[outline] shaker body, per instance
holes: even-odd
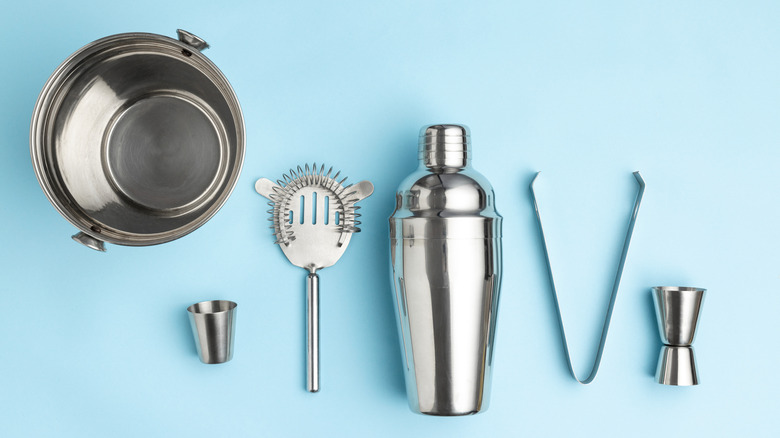
[[[395,299],[401,331],[407,392],[410,408],[421,413],[436,415],[464,415],[480,412],[488,407],[493,350],[500,281],[500,239],[401,239],[391,241],[394,264]]]

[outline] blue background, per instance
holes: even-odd
[[[3,60],[0,69],[0,228],[0,292],[3,302],[0,336],[0,426],[1,436],[596,436],[777,436],[780,428],[777,373],[780,296],[779,166],[780,117],[780,2],[419,2],[272,2],[136,1],[128,3],[80,0],[71,2],[6,2],[0,20]],[[75,230],[48,202],[35,179],[28,151],[29,121],[38,92],[57,65],[81,46],[109,34],[142,31],[174,36],[177,26],[191,31],[212,43],[206,54],[227,75],[243,105],[248,149],[241,179],[223,210],[197,232],[165,245],[142,248],[111,246],[105,255],[79,246],[68,238]],[[432,418],[412,414],[407,407],[389,278],[387,221],[398,182],[416,167],[416,138],[422,124],[465,123],[472,128],[475,167],[490,178],[504,222],[504,272],[491,407],[482,415],[464,418]],[[304,271],[289,264],[266,229],[266,202],[252,190],[257,177],[277,178],[292,165],[323,161],[342,169],[352,182],[370,178],[377,191],[363,203],[363,228],[338,264],[321,272],[322,392],[304,392]],[[664,387],[652,381],[660,345],[648,287],[663,284],[709,288],[695,347],[703,384],[693,388]],[[539,196],[577,371],[590,370],[636,185],[630,172],[640,169],[647,184],[600,374],[592,386],[579,386],[567,372],[527,184],[540,169]],[[226,365],[205,366],[197,359],[184,308],[191,303],[219,297],[239,302],[235,358]]]

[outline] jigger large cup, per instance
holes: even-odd
[[[695,363],[695,356],[692,346],[706,289],[687,287],[653,287],[653,295],[658,321],[659,332],[664,345],[661,352],[656,377],[658,383],[667,385],[680,386],[698,385],[698,376]]]
[[[201,361],[207,364],[217,364],[226,362],[232,359],[233,351],[235,312],[237,306],[236,302],[221,300],[207,301],[194,304],[188,307],[189,318],[195,341],[198,354]]]

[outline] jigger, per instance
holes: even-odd
[[[667,385],[680,386],[690,386],[698,384],[698,376],[695,361],[694,351],[692,346],[702,304],[706,293],[706,289],[690,287],[664,287],[652,287],[658,323],[659,332],[664,345],[661,350],[656,377],[658,383]]]

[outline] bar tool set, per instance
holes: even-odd
[[[422,128],[419,141],[420,168],[402,182],[396,194],[396,208],[389,220],[395,299],[404,363],[408,401],[413,412],[435,415],[464,415],[478,413],[488,407],[501,276],[501,217],[495,209],[495,195],[487,179],[471,167],[470,133],[467,127],[458,125],[433,125]]]
[[[33,167],[43,191],[56,210],[79,230],[73,239],[95,250],[105,251],[105,242],[133,246],[162,244],[184,236],[207,222],[226,202],[238,180],[245,154],[244,121],[239,103],[227,79],[202,52],[209,44],[187,31],[178,30],[178,40],[155,34],[131,33],[109,36],[84,46],[61,64],[44,85],[32,115],[30,144]],[[471,166],[472,151],[470,130],[462,124],[424,125],[418,139],[419,168],[402,180],[396,194],[396,207],[389,219],[390,254],[394,301],[408,402],[412,411],[428,415],[453,416],[482,413],[489,405],[502,271],[502,218],[496,210],[494,190],[488,180]],[[275,240],[290,263],[306,270],[307,318],[307,391],[319,392],[319,270],[334,265],[344,253],[354,233],[360,232],[359,202],[372,194],[375,186],[367,180],[348,185],[338,172],[317,163],[292,169],[275,182],[264,177],[256,181],[255,190],[268,200],[268,213]],[[656,287],[652,289],[662,342],[656,380],[663,385],[686,386],[699,384],[692,345],[706,289],[686,287]],[[197,352],[203,364],[230,362],[234,351],[236,302],[223,300],[197,302],[187,308]],[[592,382],[598,372],[631,240],[646,184],[638,171],[633,173],[638,189],[617,269],[595,360],[589,375],[580,380],[574,372],[534,185],[540,176],[537,172],[530,187],[568,368],[573,378],[584,385]]]

